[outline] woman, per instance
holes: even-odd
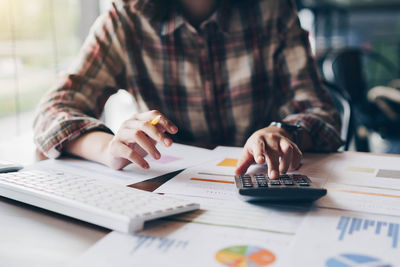
[[[289,0],[230,1],[226,0],[115,0],[108,13],[100,17],[93,27],[81,51],[78,64],[41,102],[35,123],[35,141],[41,151],[50,157],[58,157],[64,152],[102,163],[114,169],[120,169],[133,162],[144,168],[150,168],[144,157],[147,153],[157,160],[161,155],[154,144],[159,143],[169,147],[173,141],[206,145],[244,145],[243,154],[238,164],[236,172],[241,175],[253,163],[269,163],[269,177],[277,178],[279,174],[299,167],[303,150],[334,151],[342,144],[338,132],[340,126],[339,117],[327,93],[322,87],[310,50],[307,33],[301,29],[293,2]],[[124,122],[115,136],[99,119],[106,100],[120,88],[125,89],[132,94],[143,111]],[[160,122],[156,127],[149,122],[160,116]]]

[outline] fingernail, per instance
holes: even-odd
[[[143,165],[143,168],[146,169],[150,169],[148,168],[150,167],[147,163]]]
[[[161,157],[160,153],[159,152],[155,152],[155,158],[158,159]]]
[[[257,162],[260,164],[264,163],[264,157],[263,156],[259,156],[257,159]]]
[[[164,138],[164,144],[168,146],[170,146],[172,142],[170,139],[166,138],[165,140]]]
[[[173,132],[177,132],[178,131],[177,127],[170,127],[170,131]]]
[[[271,177],[273,178],[277,178],[278,176],[277,172],[275,171],[271,171]]]

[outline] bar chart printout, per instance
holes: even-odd
[[[338,238],[340,242],[351,236],[361,235],[364,232],[372,232],[378,236],[386,236],[391,243],[391,247],[395,249],[399,247],[399,229],[400,225],[397,223],[393,223],[384,221],[364,219],[355,217],[341,216],[338,223],[337,228],[339,234]]]
[[[373,267],[382,266],[389,267],[400,266],[400,249],[399,238],[400,218],[395,216],[389,216],[339,210],[320,209],[313,213],[310,212],[296,233],[296,240],[292,248],[292,257],[288,258],[288,262],[287,266],[315,266],[338,267],[357,267],[366,266]]]
[[[160,253],[166,253],[170,251],[171,250],[184,250],[188,245],[189,241],[181,240],[165,237],[149,236],[141,235],[137,235],[136,242],[131,252],[132,254],[142,249],[142,248],[147,249],[152,248]]]
[[[380,259],[376,257],[372,257],[367,255],[357,254],[352,254],[348,253],[350,254],[344,254],[338,255],[334,257],[329,258],[326,262],[326,267],[359,267],[363,266],[374,267],[395,267],[389,263],[385,262]]]

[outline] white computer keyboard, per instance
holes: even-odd
[[[145,221],[194,210],[199,208],[198,204],[136,189],[102,182],[96,179],[58,171],[19,171],[21,172],[7,173],[0,174],[0,195],[4,197],[12,199],[91,223],[114,230],[131,233],[142,229]]]

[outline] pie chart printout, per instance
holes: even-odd
[[[341,255],[334,257],[328,259],[326,263],[326,267],[363,267],[361,266],[370,267],[394,267],[394,266],[377,258],[364,255],[356,254],[341,254]]]
[[[246,246],[236,246],[228,247],[217,252],[215,257],[217,261],[227,266],[232,267],[258,267],[267,266],[275,262],[276,257],[273,253],[265,249],[259,247],[251,246]]]

